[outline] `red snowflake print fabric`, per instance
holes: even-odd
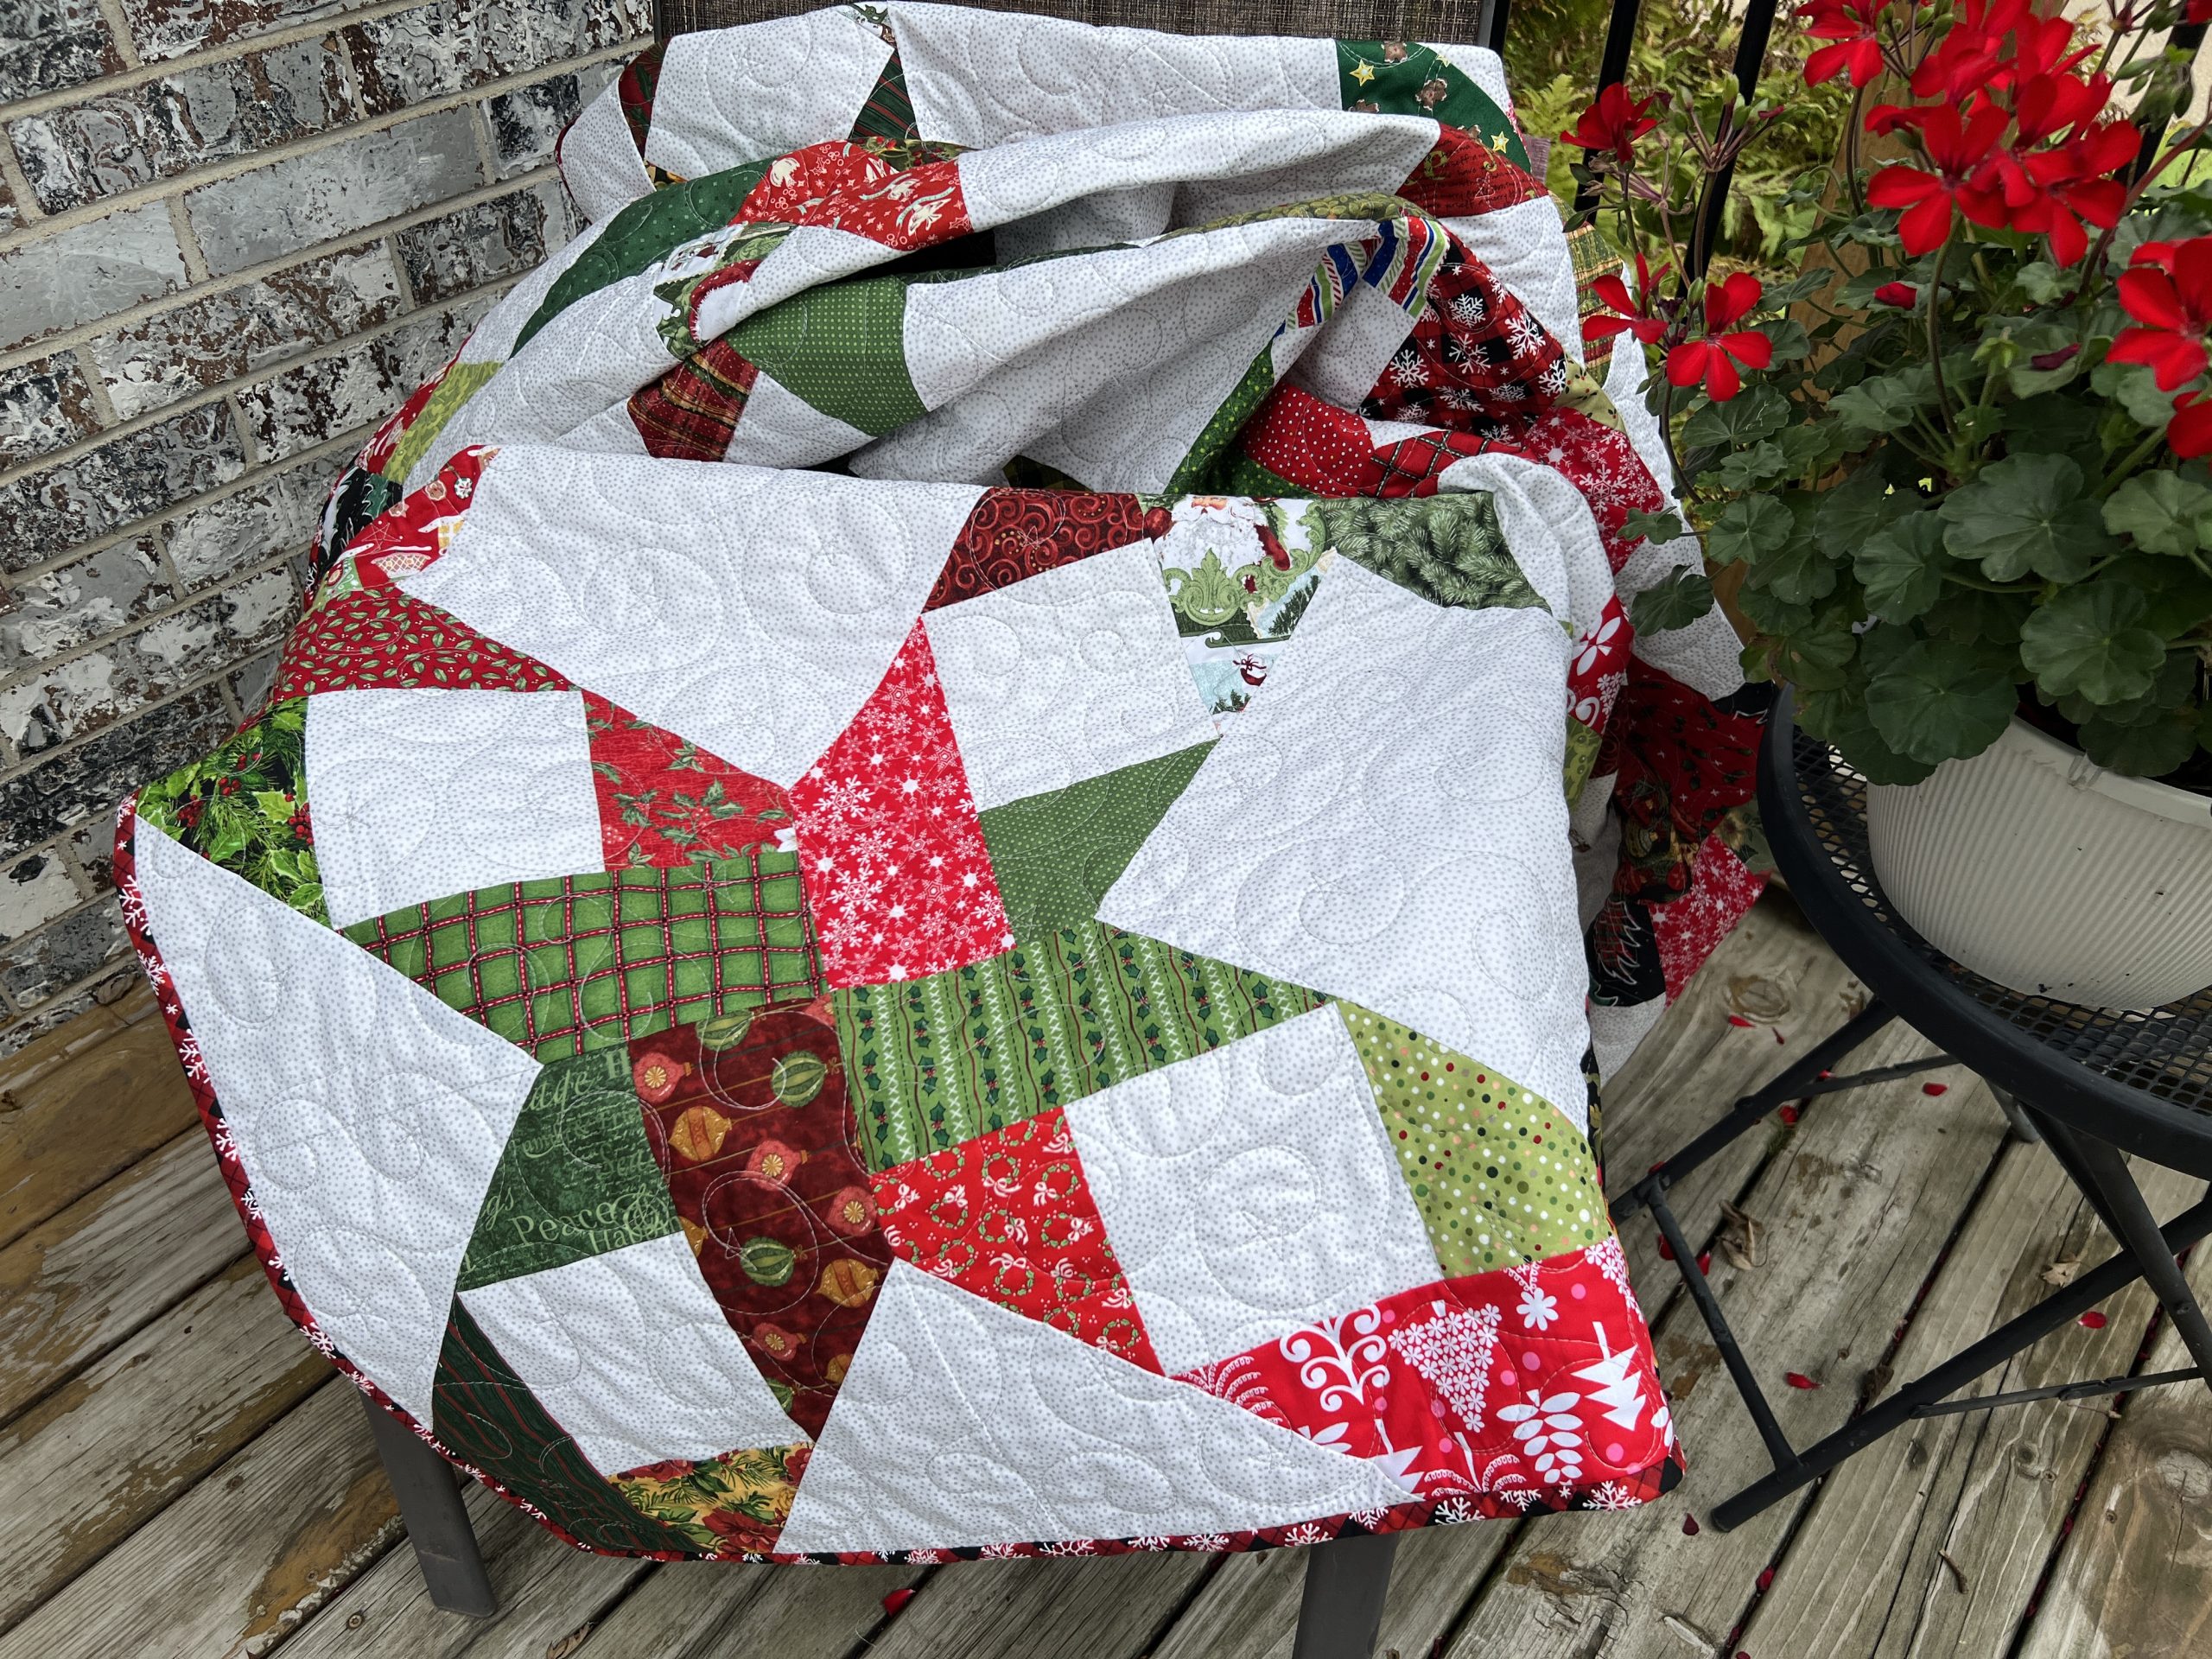
[[[628,1047],[648,1140],[702,1273],[726,1317],[794,1421],[817,1436],[856,1349],[892,1256],[877,1224],[867,1173],[853,1151],[851,1113],[836,1030],[822,1004],[760,1007],[632,1039]]]
[[[1749,801],[1755,791],[1758,745],[1765,728],[1760,715],[1733,711],[1708,699],[1647,662],[1637,659],[1614,710],[1596,771],[1618,774],[1613,799],[1624,817],[1624,856],[1616,890],[1660,904],[1689,890],[1700,847],[1726,813]]]
[[[1401,346],[1359,408],[1370,418],[1460,424],[1469,417],[1508,418],[1523,410],[1546,407],[1567,388],[1564,351],[1520,300],[1505,289],[1486,265],[1453,238],[1429,287],[1427,301]]]
[[[804,879],[817,921],[825,979],[834,986],[880,985],[949,970],[1000,953],[1014,944],[925,630],[918,621],[875,691],[825,754],[790,791]]]
[[[327,597],[307,612],[285,645],[272,695],[280,699],[335,690],[438,687],[530,691],[568,689],[569,682],[548,665],[476,632],[443,609],[416,599],[396,587],[379,585]]]
[[[1643,1320],[1630,1294],[1619,1243],[1610,1236],[1599,1245],[1521,1267],[1437,1282],[1395,1295],[1191,1372],[1179,1378],[1317,1442],[1377,1463],[1420,1499],[1465,1501],[1484,1516],[1522,1512],[1534,1506],[1630,1507],[1644,1501],[1674,1452],[1673,1432]]]
[[[989,1300],[1157,1372],[1160,1368],[1090,1193],[1082,1162],[1060,1109],[1056,1109],[877,1174],[872,1181],[883,1232],[893,1249],[914,1265]]]
[[[986,491],[963,526],[924,608],[933,609],[994,590],[1089,556],[1165,533],[1172,518],[1166,507],[1147,510],[1135,495],[1038,489],[995,488]]]
[[[607,869],[635,866],[681,866],[732,855],[751,846],[770,844],[788,849],[793,842],[791,806],[783,789],[728,764],[677,734],[639,718],[588,690],[583,693],[591,767],[598,798]]]
[[[1602,734],[1627,676],[1634,633],[1618,594],[1609,595],[1597,621],[1586,628],[1575,640],[1569,669],[1568,692],[1572,715],[1594,732]]]
[[[1764,876],[1751,872],[1715,833],[1701,842],[1692,870],[1690,891],[1680,897],[1650,908],[1649,916],[1670,1004],[1680,995],[1689,979],[1749,909],[1766,885]]]

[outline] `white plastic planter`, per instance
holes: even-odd
[[[2108,1009],[2145,1010],[2189,995],[2212,983],[2212,800],[2158,783],[2105,772],[2079,752],[2016,718],[1992,748],[1969,760],[1948,761],[1920,785],[1870,787],[1868,815],[1874,874],[1900,913],[1928,940],[1963,964],[2012,989]]]

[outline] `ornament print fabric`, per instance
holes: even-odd
[[[1684,1465],[1592,1151],[1583,1056],[1614,1065],[1759,890],[1750,779],[1761,712],[1720,617],[1640,639],[1633,596],[1697,553],[1630,534],[1669,495],[1581,353],[1576,308],[1594,277],[1532,175],[1495,57],[1448,43],[1173,37],[894,0],[676,39],[634,60],[563,136],[560,163],[590,227],[506,294],[334,481],[270,704],[232,738],[124,804],[115,866],[126,920],[254,1246],[289,1316],[369,1396],[549,1528],[587,1548],[671,1559],[873,1560],[1260,1547],[1652,1500]],[[1601,905],[1574,968],[1576,879]]]

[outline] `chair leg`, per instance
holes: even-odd
[[[439,1608],[479,1618],[493,1617],[498,1607],[452,1466],[391,1415],[365,1396],[363,1400],[381,1460],[397,1503],[431,1602]]]
[[[1381,1624],[1397,1539],[1395,1534],[1357,1535],[1310,1547],[1292,1659],[1370,1659]]]

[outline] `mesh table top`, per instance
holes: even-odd
[[[2145,1014],[2107,1012],[2008,989],[1961,966],[1922,938],[1896,912],[1875,877],[1868,848],[1866,779],[1826,742],[1794,729],[1785,704],[1776,709],[1766,760],[1770,772],[1785,752],[1793,765],[1797,816],[1775,776],[1760,791],[1783,876],[1831,945],[1909,1023],[1997,1083],[2046,1104],[2093,1135],[2105,1130],[2035,1085],[2038,1077],[2126,1116],[2136,1132],[2107,1137],[2186,1167],[2212,1156],[2212,989]],[[2005,1077],[1973,1051],[1995,1040],[2009,1051]],[[2186,1155],[2169,1160],[2170,1139],[2186,1144]],[[1774,823],[1776,804],[1782,805],[1786,821]],[[1863,960],[1874,945],[1880,962]]]

